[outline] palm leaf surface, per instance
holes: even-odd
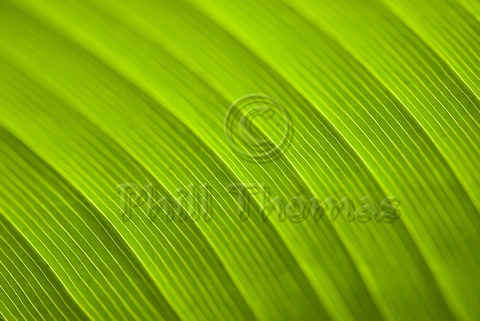
[[[477,1],[263,1],[226,2],[222,1],[99,1],[9,0],[1,3],[0,145],[1,273],[0,311],[6,319],[207,320],[259,319],[266,320],[381,320],[477,319],[478,315],[479,182],[480,175],[478,50],[479,18]],[[307,219],[300,224],[279,221],[273,214],[265,223],[257,214],[242,222],[237,218],[235,198],[226,187],[236,182],[263,183],[285,200],[299,194],[306,198],[349,197],[357,201],[367,195],[377,203],[391,194],[401,200],[401,218],[392,224],[355,222]],[[248,93],[265,93],[279,100],[287,108],[294,124],[293,140],[285,154],[271,163],[248,162],[230,149],[224,137],[223,118],[230,103]],[[151,221],[140,207],[127,222],[119,215],[117,185],[129,182],[143,186],[154,182],[162,194],[174,195],[177,188],[207,181],[212,187],[214,213],[211,221],[170,222],[161,218]],[[274,135],[274,125],[266,123],[259,130]],[[251,198],[250,206],[258,210],[261,200]]]

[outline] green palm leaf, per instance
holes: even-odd
[[[253,1],[153,1],[7,0],[0,3],[0,286],[0,320],[453,320],[476,320],[479,314],[480,169],[479,3],[471,0]],[[251,186],[243,208],[241,186]],[[314,199],[323,204],[316,212]]]

